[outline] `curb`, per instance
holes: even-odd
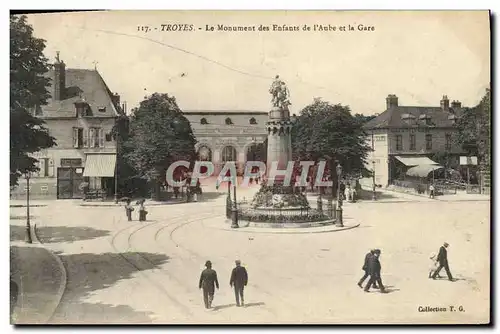
[[[311,234],[328,233],[339,232],[348,230],[353,229],[360,226],[360,223],[353,225],[331,230],[307,231],[307,230],[311,228],[301,228],[305,231],[290,231],[286,228],[254,228],[251,230],[245,230],[245,227],[235,228],[236,229],[228,228],[214,228],[221,230],[231,232],[250,233],[273,234]]]
[[[46,247],[44,245],[39,239],[37,233],[37,225],[33,223],[32,227],[32,236],[35,242],[41,245],[55,260],[58,264],[61,274],[61,283],[57,292],[56,297],[57,303],[53,310],[47,318],[45,323],[48,323],[55,313],[57,309],[60,304],[62,297],[66,289],[67,283],[67,272],[65,267],[60,257]]]
[[[9,206],[12,208],[20,208],[27,207],[27,205],[19,204],[13,204]],[[48,206],[47,204],[43,204],[31,205],[30,203],[30,208],[39,207],[46,207]]]

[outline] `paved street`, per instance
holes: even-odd
[[[70,201],[54,201],[46,207],[32,208],[33,220],[38,225],[38,236],[45,246],[59,254],[67,272],[67,287],[51,323],[359,323],[423,323],[434,322],[455,323],[488,322],[489,309],[474,305],[485,305],[489,297],[489,201],[447,202],[388,192],[377,202],[366,201],[346,204],[344,210],[345,221],[361,223],[358,228],[331,233],[302,234],[238,233],[217,228],[225,223],[225,197],[221,190],[220,195],[208,194],[202,202],[148,207],[148,222],[127,222],[123,208],[107,207],[81,207]],[[382,278],[390,293],[381,295],[376,289],[367,294],[355,284],[363,273],[361,269],[364,256],[370,248],[381,248]],[[219,278],[220,290],[216,292],[213,310],[205,311],[198,283],[199,275],[207,259],[212,261]],[[429,254],[437,251],[445,240],[449,243],[450,268],[457,281],[428,280]],[[245,291],[247,308],[235,308],[234,294],[229,286],[229,276],[235,260],[240,258],[249,271],[249,284]],[[448,307],[454,305],[457,312],[419,312],[418,307]],[[240,189],[237,196],[250,198],[254,190]],[[11,215],[23,216],[24,208],[11,208]],[[464,312],[457,311],[462,305]]]

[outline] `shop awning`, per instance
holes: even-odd
[[[437,165],[417,165],[419,166],[412,167],[405,173],[409,176],[421,177],[423,178],[428,176],[431,172],[436,170],[443,169],[444,167]]]
[[[116,158],[116,154],[87,154],[86,159],[83,177],[113,177],[115,173]]]
[[[429,165],[438,165],[438,163],[437,163],[425,156],[403,156],[405,157],[399,156],[395,156],[395,158],[407,166]]]

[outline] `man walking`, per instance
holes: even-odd
[[[437,259],[437,261],[439,264],[438,268],[436,270],[432,276],[433,279],[436,279],[436,276],[440,274],[439,273],[442,268],[445,268],[449,281],[454,281],[451,273],[449,267],[447,256],[447,249],[449,245],[446,241],[440,248]]]
[[[232,271],[230,279],[230,286],[234,287],[236,302],[236,306],[239,307],[240,305],[240,297],[241,299],[241,306],[244,306],[244,286],[246,286],[248,281],[248,275],[245,267],[241,266],[241,260],[235,260],[236,267]]]
[[[379,249],[375,249],[373,253],[373,256],[370,257],[369,262],[369,267],[368,265],[369,270],[370,278],[367,284],[364,289],[365,292],[369,292],[369,290],[372,284],[377,283],[382,293],[386,293],[385,288],[382,283],[381,276],[381,265],[379,259],[381,252]]]
[[[361,278],[357,284],[360,288],[363,288],[362,285],[365,280],[370,276],[369,270],[369,266],[370,262],[375,250],[370,250],[365,256],[364,264],[363,265],[362,269],[365,273],[363,277]],[[373,287],[377,289],[376,283],[374,281],[373,286]]]
[[[214,297],[215,287],[219,290],[219,285],[216,271],[212,269],[212,265],[211,261],[206,261],[205,267],[207,268],[202,271],[199,282],[199,288],[203,290],[203,296],[204,300],[205,308],[210,309]]]

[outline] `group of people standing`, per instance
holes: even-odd
[[[212,267],[211,261],[206,261],[205,266],[207,268],[203,270],[200,276],[199,283],[199,288],[203,290],[203,297],[206,310],[211,308],[215,292],[215,288],[219,289],[219,284],[216,271]],[[244,306],[244,288],[248,282],[248,274],[245,267],[242,266],[240,260],[236,260],[235,263],[236,267],[232,270],[229,283],[234,290],[237,307]]]
[[[368,282],[364,288],[364,292],[369,292],[370,288],[379,289],[381,293],[387,293],[387,291],[382,283],[380,257],[381,253],[380,249],[374,249],[365,255],[364,263],[362,269],[365,273],[363,277],[358,281],[357,285],[361,288],[363,288],[362,284],[369,277]],[[447,274],[449,281],[454,281],[449,267],[447,255],[447,249],[449,245],[446,241],[440,248],[438,255],[432,254],[430,258],[432,262],[428,277],[433,279],[440,278],[439,272],[444,268]]]
[[[139,221],[145,221],[146,219],[147,212],[144,205],[145,201],[144,199],[140,200],[135,203],[139,205]],[[126,214],[128,221],[132,221],[132,213],[135,209],[134,208],[131,204],[131,200],[127,198],[125,208]]]

